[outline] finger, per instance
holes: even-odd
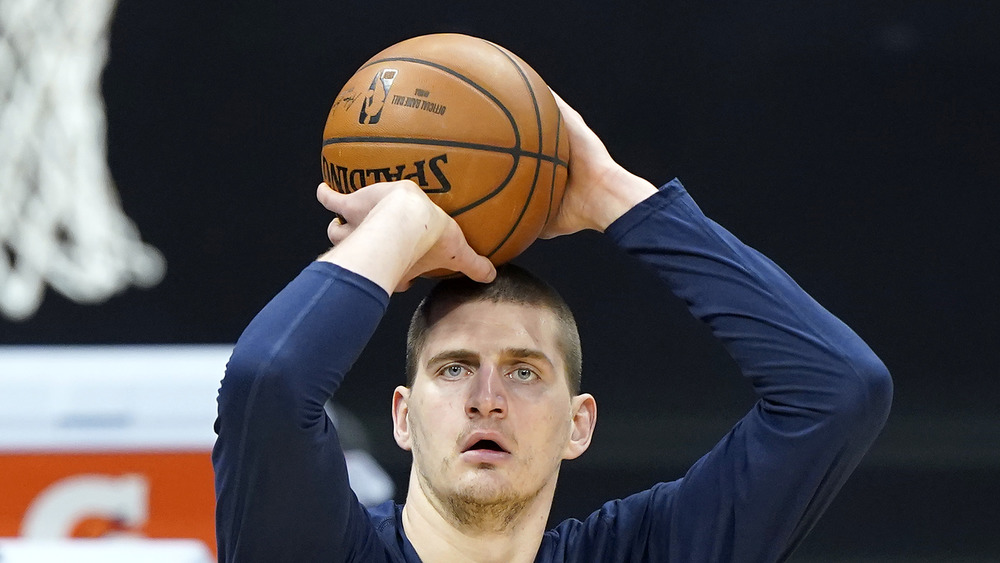
[[[538,239],[543,240],[550,240],[570,233],[564,231],[556,228],[550,225],[543,232],[539,234]]]
[[[487,258],[477,254],[469,247],[468,253],[456,264],[456,269],[475,281],[483,283],[490,283],[496,278],[496,269],[492,262]]]
[[[495,266],[488,258],[477,253],[469,244],[459,226],[454,220],[448,217],[449,226],[445,228],[444,237],[449,240],[444,247],[447,248],[445,256],[451,255],[444,268],[456,272],[460,272],[476,282],[489,283],[495,278],[496,274]]]
[[[341,210],[343,206],[343,202],[344,194],[339,193],[324,182],[318,185],[316,192],[317,200],[328,210],[336,212]]]
[[[571,131],[578,130],[581,132],[588,132],[596,138],[596,134],[592,132],[581,114],[562,99],[560,96],[550,89],[553,96],[567,126]]]
[[[560,106],[560,110],[564,106],[568,106],[564,100],[555,92],[555,90],[550,87],[549,89],[551,94],[556,102]]]
[[[354,225],[346,223],[338,216],[329,223],[327,230],[327,234],[330,241],[335,246],[343,241],[346,237],[352,233],[354,229]]]
[[[552,95],[561,113],[566,114],[571,114],[579,117],[579,113],[560,97],[555,91],[550,88],[550,92]]]
[[[402,293],[406,291],[412,287],[414,280],[410,279],[412,280],[402,281],[398,284],[394,290],[394,293]]]

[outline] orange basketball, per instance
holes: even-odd
[[[511,52],[486,40],[458,34],[436,34],[407,39],[376,54],[351,77],[335,99],[326,122],[322,152],[322,174],[328,186],[347,194],[375,182],[406,179],[416,182],[431,199],[458,222],[471,246],[497,264],[505,263],[525,250],[538,236],[549,217],[559,208],[568,173],[569,145],[559,110],[547,85],[532,68]]]

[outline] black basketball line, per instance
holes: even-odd
[[[416,63],[432,67],[450,74],[472,86],[486,96],[502,110],[507,117],[512,127],[515,137],[515,149],[519,150],[521,145],[520,138],[520,133],[516,121],[511,113],[502,102],[498,99],[489,91],[474,81],[451,68],[445,66],[435,62],[426,60],[409,57],[388,57],[370,62],[361,67],[359,71],[378,63],[392,61],[400,61]]]
[[[423,143],[421,139],[416,139],[389,137],[347,137],[331,139],[335,142],[324,142],[324,146],[335,143],[337,139],[359,139],[365,142],[385,142],[389,143],[398,141],[402,144],[431,144],[435,146],[442,146],[456,148],[476,148],[475,146],[471,147],[463,146],[472,143],[449,142],[445,141]],[[448,213],[450,217],[454,218],[463,213],[472,209],[500,192],[510,181],[516,172],[518,164],[518,157],[513,155],[515,160],[510,168],[507,175],[498,185],[494,190],[482,198]],[[492,151],[504,154],[511,154],[506,151]],[[533,156],[530,152],[525,156]]]
[[[546,215],[546,225],[550,219],[554,195],[554,188],[556,180],[556,167],[554,164],[550,184],[549,204]],[[557,156],[561,137],[561,111],[557,114],[556,141],[554,152]]]
[[[512,148],[516,151],[512,168],[506,179],[493,190],[479,199],[448,214],[452,217],[456,217],[484,203],[502,191],[513,176],[520,161],[516,155],[521,152],[521,137],[516,121],[506,106],[489,91],[471,79],[453,69],[432,61],[410,57],[387,57],[368,62],[359,69],[360,70],[382,62],[401,61],[429,66],[450,74],[468,84],[492,100],[506,115],[512,127],[515,137],[515,146]],[[328,144],[324,140],[324,145]]]
[[[513,116],[503,103],[488,90],[466,76],[450,68],[436,62],[410,57],[387,57],[371,61],[362,66],[359,71],[370,66],[384,62],[401,61],[430,66],[453,76],[473,87],[492,101],[506,115],[515,135],[515,146],[510,148],[490,145],[433,139],[423,139],[404,137],[367,136],[335,137],[324,140],[323,146],[335,144],[357,142],[371,142],[411,144],[462,148],[509,154],[513,159],[513,164],[506,178],[493,190],[479,199],[449,213],[451,217],[456,217],[490,200],[506,188],[520,164],[520,158],[526,157],[535,159],[535,169],[533,181],[527,198],[515,223],[499,243],[485,256],[491,256],[507,242],[519,225],[533,196],[540,171],[542,161],[553,163],[552,180],[546,220],[551,213],[552,199],[554,192],[555,168],[561,165],[568,168],[568,163],[558,158],[559,125],[561,121],[561,114],[557,116],[556,152],[551,156],[544,154],[540,110],[535,93],[524,71],[509,54],[495,44],[484,41],[501,52],[511,63],[521,76],[530,93],[535,113],[538,130],[538,152],[526,151],[521,148],[520,132]]]
[[[456,141],[436,143],[437,139],[414,139],[407,137],[332,137],[323,142],[323,146],[341,141],[337,139],[352,139],[364,141],[369,141],[373,139],[383,139],[388,142],[395,141],[418,144],[423,143],[445,146],[454,146],[464,148],[482,148],[482,150],[494,150],[498,152],[507,152],[515,157],[525,156],[553,162],[558,166],[569,167],[569,163],[559,159],[559,154],[550,155],[521,150],[521,130],[517,128],[517,123],[510,111],[493,93],[479,85],[479,83],[459,72],[436,62],[412,57],[386,57],[366,63],[357,71],[361,71],[373,65],[384,62],[401,61],[429,66],[445,72],[473,87],[492,101],[506,115],[511,127],[514,131],[514,146],[510,148],[500,147],[494,147],[490,145],[478,145]],[[521,68],[515,64],[514,67],[521,73]],[[497,48],[492,42],[484,41],[490,45]],[[540,152],[542,148],[540,144],[538,148]]]
[[[454,148],[460,148],[507,154],[516,159],[522,157],[528,157],[555,163],[562,164],[557,158],[541,153],[493,145],[438,139],[426,139],[409,137],[377,136],[367,136],[333,137],[323,140],[323,146],[350,143],[376,143],[422,145],[438,146]]]
[[[529,79],[519,64],[503,49],[494,44],[487,41],[487,43],[496,49],[507,58],[521,76],[522,80],[527,88],[531,98],[536,118],[536,124],[538,135],[538,145],[539,152],[543,152],[543,140],[541,116],[536,96]],[[529,192],[525,200],[519,215],[507,233],[501,240],[486,256],[491,256],[501,248],[509,239],[519,226],[533,198],[541,166],[541,160],[536,159],[534,175]]]

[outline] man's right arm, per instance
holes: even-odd
[[[375,329],[387,305],[388,297],[376,284],[336,265],[318,262],[307,267],[258,314],[240,337],[228,364],[218,397],[217,442],[212,456],[216,473],[218,549],[220,561],[336,560],[335,555],[347,556],[351,541],[372,536],[366,515],[350,490],[346,466],[337,433],[324,411],[324,403],[336,390]]]
[[[305,269],[256,316],[237,342],[219,393],[218,439],[212,456],[216,475],[218,552],[221,561],[256,561],[373,560],[381,550],[366,513],[349,488],[346,466],[338,437],[323,408],[361,352],[383,315],[390,293],[426,271],[442,268],[463,272],[480,281],[489,281],[495,273],[492,264],[469,247],[456,224],[410,181],[373,185],[350,195],[338,194],[321,184],[318,195],[322,205],[348,219],[331,223],[328,232],[335,247]]]

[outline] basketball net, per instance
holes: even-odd
[[[29,319],[41,305],[46,285],[77,303],[99,303],[130,286],[151,287],[160,282],[165,272],[165,261],[158,249],[142,242],[136,226],[123,212],[107,163],[106,120],[100,89],[100,76],[108,56],[108,27],[116,0],[0,0],[0,315],[16,321]]]

